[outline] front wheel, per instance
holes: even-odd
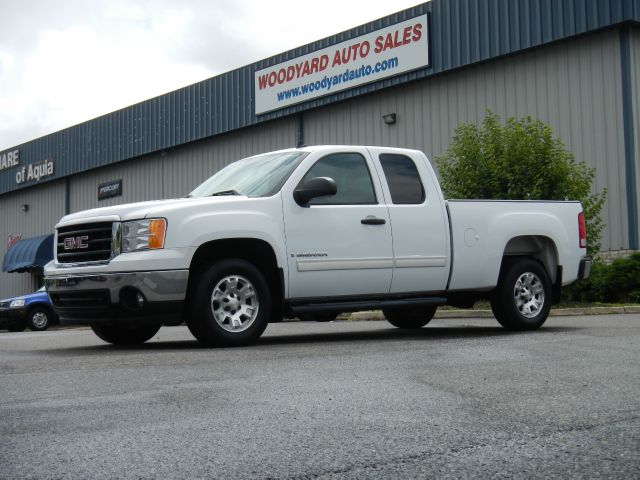
[[[403,329],[418,329],[429,323],[434,316],[438,307],[434,306],[432,307],[428,307],[404,309],[383,309],[383,313],[386,319],[394,326]]]
[[[27,323],[29,327],[32,331],[44,331],[51,325],[52,315],[48,309],[40,307],[32,308],[27,317]]]
[[[140,326],[125,326],[103,325],[95,325],[90,327],[98,337],[104,341],[116,345],[138,345],[144,343],[153,337],[159,331],[160,327],[156,325]]]
[[[516,331],[534,330],[540,327],[546,320],[550,311],[552,299],[551,283],[546,272],[540,263],[527,257],[518,259],[504,259],[507,263],[503,266],[498,285],[491,299],[491,307],[497,321],[506,329]]]
[[[271,315],[271,297],[268,285],[262,272],[248,261],[240,259],[227,259],[215,263],[199,277],[193,293],[191,310],[187,323],[188,328],[198,341],[210,346],[238,346],[250,344],[256,341],[265,330]]]

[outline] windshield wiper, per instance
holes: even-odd
[[[240,193],[235,190],[223,190],[225,191],[221,191],[210,194],[209,196],[220,196],[237,195],[241,195]]]

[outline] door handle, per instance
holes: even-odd
[[[382,225],[386,223],[386,220],[382,218],[377,218],[373,216],[369,216],[361,220],[361,223],[365,225]]]

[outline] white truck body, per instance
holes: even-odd
[[[146,272],[182,272],[182,284],[167,299],[184,303],[187,295],[189,273],[194,271],[194,259],[203,248],[215,248],[216,242],[259,241],[271,248],[281,279],[280,295],[284,314],[295,314],[298,306],[314,312],[314,305],[332,304],[319,310],[351,309],[376,307],[378,300],[437,297],[440,304],[460,295],[481,296],[497,287],[504,258],[508,256],[526,256],[537,260],[544,268],[552,285],[566,285],[587,274],[590,264],[586,256],[586,242],[580,245],[579,216],[583,209],[578,201],[496,201],[444,200],[434,171],[425,155],[420,151],[396,148],[353,146],[313,146],[275,152],[279,154],[300,154],[295,167],[276,192],[268,196],[228,195],[153,201],[88,210],[65,216],[56,227],[58,248],[56,258],[44,268],[48,292],[72,292],[79,280],[91,277]],[[163,248],[121,253],[115,238],[109,259],[93,262],[74,262],[61,259],[62,231],[71,232],[73,227],[85,228],[93,224],[120,225],[127,221],[154,218],[167,220]],[[308,172],[319,160],[344,154],[364,158],[376,199],[368,203],[299,205],[294,196]],[[409,158],[414,163],[424,191],[422,202],[394,203],[380,155],[389,155],[384,159]],[[59,312],[62,320],[82,322],[81,315],[73,314],[61,307]],[[118,304],[117,291],[110,287],[112,304]],[[186,321],[183,303],[179,318]],[[144,296],[155,296],[147,287]],[[360,182],[353,190],[364,188]]]

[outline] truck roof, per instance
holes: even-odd
[[[418,150],[404,148],[383,146],[351,145],[343,145],[338,144],[334,145],[305,145],[295,148],[290,148],[278,150],[271,153],[280,152],[298,151],[313,152],[327,150],[332,150],[338,148],[342,148],[347,149],[356,147],[359,148],[369,148],[384,149],[393,152],[401,153],[404,152],[418,152]]]

